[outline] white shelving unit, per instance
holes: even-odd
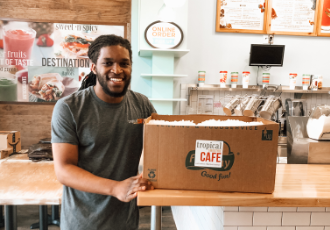
[[[140,49],[139,52],[139,56],[146,57],[150,57],[155,53],[160,53],[160,52],[169,54],[173,54],[175,58],[176,57],[181,57],[188,53],[191,50],[183,49]]]
[[[167,99],[161,98],[149,98],[150,101],[165,101],[163,102],[172,101],[177,101],[175,102],[182,101],[187,101],[187,99],[181,98],[171,98]]]
[[[141,74],[141,77],[145,78],[149,78],[153,77],[158,78],[171,78],[175,79],[188,77],[188,75],[176,74]]]
[[[219,91],[252,91],[257,92],[262,90],[262,86],[253,85],[249,85],[249,88],[242,88],[242,85],[237,85],[237,88],[231,88],[231,85],[226,85],[226,88],[220,88],[220,84],[209,84],[199,87],[198,84],[187,84],[188,90],[203,90],[208,91],[206,90]],[[304,90],[303,91],[302,86],[296,86],[295,89],[290,89],[290,87],[288,86],[282,86],[282,89],[281,89],[283,93],[303,93],[322,94],[330,94],[330,87],[323,87],[322,89],[316,90]]]

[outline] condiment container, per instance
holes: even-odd
[[[311,78],[311,82],[310,87],[311,85],[311,90],[317,91],[318,89],[319,78],[318,80],[319,75],[312,75]]]
[[[316,75],[318,78],[318,89],[322,89],[323,83],[323,76],[321,75]]]

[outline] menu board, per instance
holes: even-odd
[[[316,13],[317,9],[316,0],[271,0],[270,6],[268,10],[268,18],[270,22],[269,33],[280,34],[305,35],[316,35],[316,31],[315,22],[317,18]]]
[[[245,33],[268,34],[299,35],[306,36],[330,36],[330,0],[217,0],[216,31],[219,32]]]
[[[264,24],[265,18],[265,6],[266,4],[264,0],[218,0],[217,14],[217,18],[216,31],[221,32],[234,32],[257,33],[265,33],[265,28]]]
[[[318,35],[321,36],[330,36],[330,0],[322,0],[320,4],[320,9],[319,14],[320,14],[318,26]]]
[[[39,22],[30,22],[8,21],[0,20],[0,101],[47,102],[55,101],[76,91],[80,88],[81,82],[85,75],[90,72],[90,61],[87,55],[88,49],[91,43],[99,36],[103,34],[115,34],[124,37],[125,33],[125,27],[118,25],[101,25]]]

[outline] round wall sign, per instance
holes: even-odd
[[[146,28],[145,33],[145,38],[148,44],[154,48],[167,49],[175,48],[180,45],[183,39],[183,33],[180,27],[176,24],[172,22],[167,22],[157,21],[152,23]]]

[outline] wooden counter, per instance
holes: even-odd
[[[47,161],[33,162],[28,159],[27,154],[21,154],[17,155],[13,155],[10,157],[0,161],[0,205],[58,205],[61,203],[62,191],[62,184],[60,184],[56,178],[53,161]]]
[[[207,191],[170,190],[156,189],[138,193],[138,205],[141,206],[249,206],[260,207],[264,206],[301,207],[330,207],[330,165],[277,164],[277,168],[275,184],[275,190],[273,194],[247,193],[235,193]]]

